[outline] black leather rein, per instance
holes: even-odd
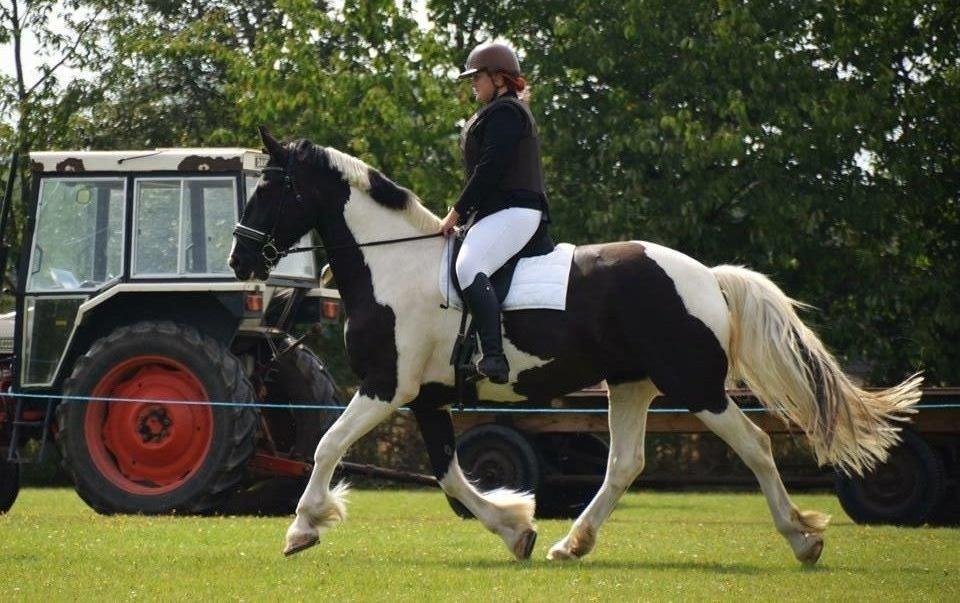
[[[274,233],[282,215],[283,202],[281,201],[276,220],[270,234],[250,227],[238,222],[235,226],[233,233],[240,241],[245,239],[260,245],[260,253],[263,258],[268,269],[272,268],[284,257],[292,253],[299,253],[316,250],[323,250],[330,251],[339,249],[369,247],[429,239],[441,236],[441,232],[430,234],[358,243],[354,242],[334,245],[320,245],[297,247],[282,251],[277,248]],[[297,202],[301,202],[302,198],[291,176],[292,161],[290,161],[287,168],[273,167],[264,168],[264,172],[278,172],[283,176],[285,187],[294,192]]]

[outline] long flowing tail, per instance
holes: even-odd
[[[895,387],[877,392],[864,391],[850,381],[813,331],[804,325],[794,309],[807,306],[790,298],[765,276],[741,267],[722,265],[711,269],[725,294],[732,315],[731,378],[743,380],[767,409],[798,425],[809,438],[818,464],[830,463],[845,472],[859,474],[886,460],[888,449],[900,440],[895,422],[908,421],[920,396],[921,375],[915,374]]]

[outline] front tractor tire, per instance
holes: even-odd
[[[80,497],[99,513],[204,513],[215,511],[240,485],[245,476],[246,464],[253,454],[258,415],[253,406],[254,392],[237,359],[221,344],[192,327],[167,321],[146,321],[118,328],[96,342],[77,362],[63,389],[64,400],[57,409],[59,451]],[[233,402],[237,405],[175,404],[166,401]],[[74,396],[126,399],[114,402],[74,400]]]

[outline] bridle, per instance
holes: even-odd
[[[282,251],[276,246],[275,231],[281,220],[286,194],[280,200],[276,217],[269,233],[252,228],[242,224],[243,216],[235,226],[233,233],[240,244],[246,241],[259,245],[259,253],[262,257],[268,271],[277,265],[281,259],[290,254],[318,250],[332,251],[338,249],[367,247],[422,240],[442,236],[440,232],[429,234],[360,243],[354,242],[329,246],[320,245],[297,247]],[[292,192],[297,203],[303,203],[303,198],[292,177],[293,157],[290,153],[286,167],[270,166],[263,168],[264,173],[273,172],[283,176],[284,191]]]
[[[232,232],[240,244],[247,240],[259,246],[259,253],[263,258],[268,271],[277,265],[281,259],[291,251],[280,251],[276,245],[275,232],[281,220],[286,194],[281,198],[274,222],[269,233],[252,228],[242,224],[243,215]],[[263,168],[263,174],[273,172],[282,175],[284,191],[293,192],[296,203],[302,203],[303,199],[292,177],[292,169],[294,164],[292,152],[288,157],[287,167],[269,166]]]

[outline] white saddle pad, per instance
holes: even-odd
[[[529,309],[542,309],[565,310],[570,271],[575,245],[561,242],[550,254],[520,259],[517,264],[510,289],[503,305],[503,311]],[[439,286],[441,294],[446,300],[449,295],[449,304],[456,309],[462,309],[462,302],[455,289],[449,281],[450,272],[449,268],[451,239],[444,246],[439,275]]]

